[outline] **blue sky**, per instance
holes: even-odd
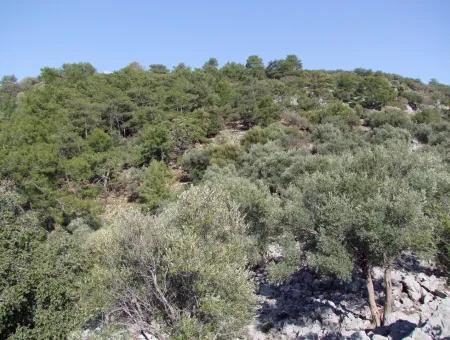
[[[14,74],[19,78],[38,75],[42,66],[58,67],[64,63],[86,61],[91,63],[100,71],[114,71],[135,60],[145,66],[156,62],[172,66],[182,62],[194,67],[200,66],[210,57],[216,57],[221,64],[230,61],[244,62],[248,55],[257,54],[266,61],[283,58],[288,54],[298,54],[306,69],[351,69],[361,67],[390,72],[421,79],[427,83],[432,77],[450,85],[450,0],[390,0],[266,1],[262,0],[220,1],[82,0],[0,0],[0,75]]]

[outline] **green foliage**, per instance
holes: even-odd
[[[358,92],[361,97],[361,103],[365,108],[374,109],[380,109],[388,103],[395,98],[395,91],[391,86],[389,82],[384,76],[378,75],[371,75],[364,78],[359,87]]]
[[[75,157],[64,161],[63,166],[65,175],[71,179],[80,182],[89,180],[92,176],[92,173],[89,162],[85,158],[81,157]]]
[[[161,161],[152,160],[147,168],[143,171],[142,181],[138,189],[138,193],[141,200],[150,211],[152,211],[157,208],[162,201],[167,200],[170,196],[170,185],[173,179],[170,169]]]
[[[262,128],[258,126],[257,126],[248,130],[245,134],[241,141],[241,145],[246,149],[248,150],[252,144],[264,144],[268,142],[269,140],[268,136],[269,132],[265,129]]]
[[[408,103],[412,108],[416,108],[421,104],[423,100],[422,96],[418,93],[413,91],[410,91],[402,93],[402,96],[406,98],[408,102]]]
[[[411,124],[410,118],[408,116],[404,111],[391,107],[384,109],[380,111],[371,111],[368,115],[367,120],[367,124],[371,127],[380,127],[386,124],[396,127],[405,128],[409,128]]]
[[[106,133],[100,129],[96,128],[91,131],[91,132],[87,140],[89,146],[96,152],[103,152],[108,151],[108,150],[112,145],[112,140],[110,136]]]
[[[341,120],[344,124],[353,125],[359,125],[359,117],[355,113],[348,105],[338,101],[336,101],[326,105],[318,110],[306,112],[305,115],[307,119],[315,123],[326,123],[328,122],[337,123]]]
[[[435,246],[434,231],[437,225],[437,219],[427,212],[433,201],[439,202],[449,192],[450,179],[439,159],[427,155],[413,154],[402,146],[394,148],[376,148],[369,152],[365,150],[352,156],[344,156],[339,161],[339,167],[327,172],[313,172],[302,178],[292,187],[286,213],[290,220],[289,224],[302,235],[305,249],[310,252],[310,262],[323,270],[348,278],[354,266],[388,266],[405,250],[433,252]]]
[[[20,198],[13,190],[12,185],[3,183],[0,190],[5,195],[1,196],[1,209],[2,227],[0,231],[0,290],[0,338],[23,339],[64,338],[68,333],[86,321],[88,311],[79,309],[80,293],[80,287],[89,271],[91,263],[86,255],[80,248],[77,241],[64,231],[55,231],[46,236],[45,230],[39,227],[35,214],[25,213],[20,207]]]
[[[211,158],[210,151],[206,149],[192,149],[184,155],[181,161],[181,166],[188,175],[190,180],[195,182],[200,180],[203,176],[203,175],[210,163]]]
[[[269,78],[274,78],[278,79],[286,76],[293,75],[297,75],[302,68],[302,63],[299,58],[295,55],[289,55],[283,60],[278,60],[270,61],[266,69],[266,73]]]
[[[100,231],[92,243],[98,253],[100,262],[107,270],[107,275],[117,310],[121,312],[121,306],[127,306],[128,322],[157,335],[165,333],[177,338],[186,339],[192,336],[200,339],[213,337],[228,338],[238,335],[252,316],[254,303],[253,290],[246,271],[247,255],[250,243],[246,236],[246,226],[235,203],[217,188],[207,186],[193,188],[182,194],[178,202],[172,205],[156,218],[141,215],[138,211],[122,212],[111,227]]]
[[[441,115],[439,110],[434,108],[427,108],[415,114],[414,118],[413,118],[416,123],[427,123],[425,124],[438,123],[441,119]]]
[[[221,169],[217,168],[210,168],[205,175],[204,181],[219,188],[230,195],[231,199],[238,204],[239,210],[249,227],[248,234],[257,241],[257,245],[261,255],[264,253],[271,239],[277,235],[278,222],[281,215],[280,202],[275,195],[273,197],[264,185],[254,183],[249,179],[244,177],[240,177],[228,168]]]
[[[411,141],[411,135],[408,130],[401,128],[396,128],[390,125],[385,125],[380,127],[374,128],[370,133],[369,139],[371,143],[376,144],[388,144],[392,143],[409,144]]]
[[[168,129],[164,126],[160,125],[149,125],[145,127],[140,131],[138,139],[138,144],[141,149],[141,154],[142,160],[146,165],[153,159],[160,160],[164,160],[168,155],[172,147]]]
[[[448,265],[448,170],[450,162],[450,111],[444,106],[450,104],[450,87],[433,80],[428,86],[415,79],[361,69],[353,71],[304,71],[298,57],[291,55],[266,65],[259,56],[249,56],[245,64],[227,63],[221,68],[214,57],[195,70],[181,63],[172,69],[157,63],[147,69],[135,62],[112,74],[99,74],[90,63],[65,64],[60,68],[43,68],[39,77],[19,81],[13,76],[4,76],[0,82],[0,334],[0,338],[65,338],[89,319],[94,320],[114,310],[123,310],[113,321],[137,323],[139,328],[178,338],[237,338],[252,314],[253,296],[246,268],[259,261],[272,246],[281,245],[284,261],[268,265],[269,277],[279,283],[306,258],[313,265],[345,277],[353,268],[365,264],[387,264],[404,249],[436,251],[443,267]],[[195,186],[167,207],[161,203],[173,200],[170,188],[173,179],[167,165],[178,162]],[[111,210],[110,196],[126,196],[136,207],[114,220],[112,228],[102,226],[102,204]],[[240,145],[210,139],[226,126],[236,141],[247,128]],[[411,134],[426,145],[410,151]],[[404,108],[407,103],[418,112],[411,116],[396,107]],[[141,215],[142,208],[158,214],[152,217]],[[360,126],[363,117],[368,126]]]

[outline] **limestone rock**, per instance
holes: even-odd
[[[422,288],[420,284],[416,281],[412,275],[408,275],[403,279],[402,284],[403,284],[408,295],[413,301],[419,301],[422,296]]]

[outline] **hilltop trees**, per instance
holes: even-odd
[[[292,75],[297,75],[302,69],[302,63],[299,58],[295,55],[289,55],[283,60],[278,60],[270,61],[266,69],[266,73],[269,78],[273,78],[278,79],[287,76]]]

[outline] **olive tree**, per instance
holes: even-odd
[[[304,175],[290,189],[286,212],[288,222],[294,233],[303,244],[303,249],[310,264],[327,272],[336,274],[344,278],[349,278],[353,270],[358,269],[362,270],[366,279],[369,304],[375,326],[380,326],[382,319],[377,304],[372,280],[371,271],[374,266],[382,266],[385,271],[385,292],[384,317],[391,311],[392,298],[390,272],[393,262],[406,250],[432,252],[435,247],[435,235],[438,225],[438,220],[431,212],[431,208],[438,204],[448,194],[450,186],[450,178],[439,159],[429,154],[417,154],[412,152],[405,146],[392,146],[388,148],[378,147],[363,150],[352,155],[343,155],[334,162],[334,168],[327,168]]]
[[[98,231],[89,242],[106,277],[106,285],[111,293],[113,313],[129,325],[162,338],[168,335],[174,338],[190,339],[233,338],[237,336],[253,315],[254,299],[252,283],[248,280],[247,259],[252,243],[247,236],[247,226],[236,205],[225,192],[211,185],[194,187],[181,194],[178,201],[170,205],[158,216],[144,215],[137,210],[122,211],[114,220],[111,226]]]

